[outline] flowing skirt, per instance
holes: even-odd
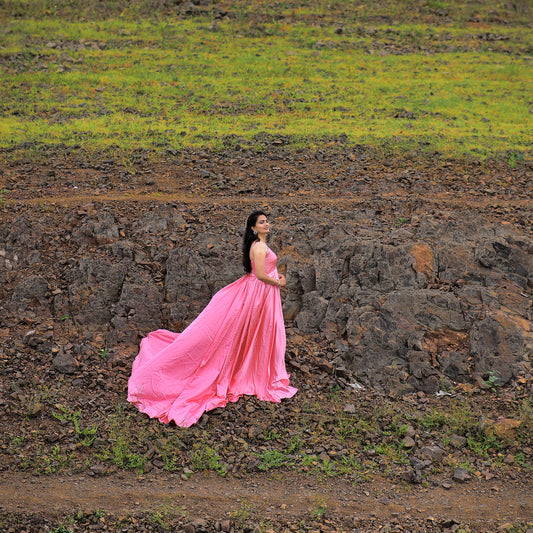
[[[131,376],[128,383],[128,400],[142,412],[165,423],[173,421],[179,426],[188,427],[197,422],[204,412],[236,401],[243,395],[254,395],[261,400],[278,402],[295,394],[297,389],[290,386],[284,360],[286,343],[285,331],[279,289],[257,279],[254,274],[248,274],[220,290],[199,315],[181,334],[161,329],[150,333],[141,342],[140,350],[133,364]]]

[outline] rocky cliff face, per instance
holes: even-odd
[[[319,334],[330,341],[332,352],[328,356],[342,372],[351,371],[359,381],[385,390],[437,392],[455,382],[496,380],[501,385],[531,370],[533,347],[533,316],[531,295],[533,283],[533,241],[518,226],[497,220],[489,223],[480,213],[415,214],[406,219],[387,218],[369,203],[353,209],[331,206],[322,212],[293,205],[271,208],[274,225],[271,246],[278,254],[280,270],[286,273],[288,284],[284,299],[284,314],[292,333]],[[219,210],[215,204],[197,208],[177,202],[161,202],[136,210],[134,206],[93,203],[78,207],[16,213],[0,228],[1,332],[5,345],[14,343],[24,329],[24,342],[50,355],[65,372],[76,371],[73,362],[89,349],[109,351],[111,364],[132,360],[141,337],[160,327],[179,331],[197,315],[217,290],[243,274],[240,261],[241,227],[249,208]]]

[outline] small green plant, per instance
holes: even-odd
[[[51,529],[51,533],[73,533],[74,530],[71,528],[63,524],[52,530]]]
[[[491,371],[487,372],[484,376],[484,382],[487,387],[493,392],[496,390],[499,385],[500,381],[499,376],[495,373]]]
[[[265,441],[276,440],[282,437],[281,436],[281,435],[275,431],[271,429],[264,431],[263,438]]]
[[[509,153],[508,162],[509,167],[513,169],[517,167],[518,162],[524,161],[524,157],[523,153],[517,153],[513,151]]]
[[[311,509],[311,515],[312,519],[316,521],[320,520],[324,517],[327,507],[324,497],[320,495],[316,495],[314,499],[313,505]]]
[[[300,452],[302,448],[304,443],[301,434],[299,434],[291,436],[287,450],[288,454],[291,454]]]
[[[53,411],[51,415],[61,421],[66,420],[72,422],[75,432],[78,437],[81,444],[86,447],[90,447],[94,442],[98,428],[97,424],[83,428],[80,425],[79,418],[81,414],[81,410],[73,412],[68,408],[58,403],[57,407],[60,412]]]
[[[166,530],[171,529],[174,518],[178,517],[182,517],[186,515],[186,511],[180,506],[178,506],[173,503],[164,503],[149,513],[149,520],[154,524]]]
[[[3,189],[1,190],[0,191],[0,205],[2,205],[5,201],[5,194],[9,193],[10,191],[7,189]]]
[[[259,469],[265,471],[275,468],[278,468],[287,464],[287,457],[284,453],[277,450],[265,450],[260,456],[260,462],[258,466]]]
[[[447,418],[446,414],[439,411],[431,411],[425,415],[420,421],[421,425],[425,428],[429,430],[436,429],[443,427],[447,422]]]
[[[371,446],[377,455],[382,455],[393,463],[398,464],[407,464],[409,461],[407,454],[403,449],[402,444],[388,443],[383,442],[373,446],[368,444],[365,448],[366,452]]]
[[[397,221],[397,225],[403,225],[408,223],[409,221],[409,219],[405,217],[399,217]]]
[[[236,525],[239,529],[245,529],[246,523],[250,517],[252,510],[252,506],[247,499],[243,499],[240,503],[239,507],[231,511],[230,515],[232,519]]]
[[[528,462],[523,452],[519,452],[515,454],[514,458],[516,463],[522,467],[527,469],[531,469],[532,467],[530,462]]]
[[[137,438],[142,440],[144,432],[139,428],[133,429],[130,416],[125,413],[125,404],[117,404],[115,414],[109,417],[107,429],[108,439],[111,443],[111,447],[95,454],[95,456],[105,462],[110,462],[120,468],[129,469],[134,469],[142,474],[147,458],[133,450],[134,446],[133,439]]]
[[[213,471],[222,476],[227,475],[227,468],[223,463],[218,453],[210,446],[206,442],[202,441],[202,442],[193,444],[193,453],[191,459],[191,463],[193,470],[202,471],[208,470]]]
[[[70,464],[73,458],[73,453],[62,453],[61,449],[59,445],[55,445],[52,451],[51,455],[40,454],[36,459],[35,465],[35,469],[38,473],[51,474],[55,474],[63,472]]]
[[[18,446],[22,444],[23,443],[25,439],[24,436],[12,436],[11,440],[11,444],[14,446]]]
[[[109,349],[107,348],[101,348],[103,349],[99,349],[98,352],[99,355],[103,361],[106,361],[108,355]]]

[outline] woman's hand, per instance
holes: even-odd
[[[279,275],[280,287],[285,287],[286,285],[286,279],[284,275],[280,274]]]

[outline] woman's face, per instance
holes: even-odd
[[[265,215],[260,215],[257,220],[255,225],[251,229],[257,231],[258,236],[268,234],[269,230],[269,223]]]

